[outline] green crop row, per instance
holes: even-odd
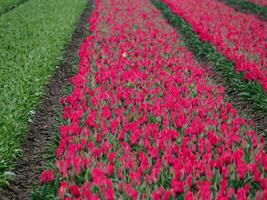
[[[25,135],[28,130],[28,123],[32,121],[35,111],[43,96],[45,87],[54,73],[61,60],[64,53],[64,48],[72,36],[76,23],[85,7],[87,0],[33,0],[20,6],[13,11],[5,14],[0,17],[0,80],[0,185],[5,184],[7,179],[15,174],[9,172],[12,170],[14,159],[22,154],[21,145]]]

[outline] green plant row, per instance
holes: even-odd
[[[224,2],[231,6],[232,6],[239,9],[239,10],[243,12],[247,12],[252,13],[258,16],[266,21],[267,21],[267,7],[263,7],[254,3],[250,2],[246,0],[221,0]]]
[[[258,112],[263,113],[266,117],[267,113],[267,95],[261,85],[255,82],[251,81],[245,81],[243,78],[244,75],[242,73],[238,74],[235,70],[235,64],[219,53],[214,46],[212,46],[209,42],[205,42],[201,41],[197,35],[193,30],[191,26],[180,17],[176,15],[170,10],[166,4],[159,0],[150,0],[162,13],[172,26],[176,28],[180,33],[184,41],[186,46],[193,52],[196,58],[202,61],[208,62],[214,69],[220,73],[224,78],[227,82],[227,87],[229,91],[230,95],[236,96],[241,101],[249,104],[252,112]]]
[[[7,12],[20,5],[26,2],[27,1],[29,0],[0,0],[0,15],[1,15]]]
[[[87,0],[34,0],[20,6],[11,12],[5,14],[0,17],[0,80],[0,185],[7,184],[7,179],[14,178],[15,174],[11,172],[16,159],[23,154],[21,147],[24,137],[28,130],[28,125],[33,119],[36,109],[45,93],[45,87],[54,73],[61,61],[64,54],[64,50],[74,31],[75,25],[86,5]]]

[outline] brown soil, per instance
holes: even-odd
[[[16,162],[15,172],[16,176],[15,180],[11,181],[9,186],[7,186],[0,191],[0,199],[5,200],[18,199],[22,200],[31,198],[32,191],[35,186],[39,184],[39,180],[41,169],[45,167],[49,162],[45,157],[49,151],[54,138],[51,134],[57,124],[56,117],[61,108],[59,101],[60,97],[65,95],[64,89],[69,83],[69,78],[72,74],[72,64],[74,61],[81,43],[82,43],[83,37],[87,32],[86,23],[92,11],[93,0],[89,0],[85,10],[77,24],[75,31],[72,37],[71,42],[67,45],[65,55],[58,70],[56,72],[47,87],[46,94],[38,108],[33,122],[29,124],[29,131],[22,146],[24,154],[22,158]]]

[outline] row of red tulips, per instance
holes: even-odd
[[[56,153],[55,169],[42,172],[41,183],[45,185],[53,185],[56,178],[60,183],[57,194],[58,199],[136,199],[175,199],[180,197],[187,199],[228,199],[267,198],[267,155],[264,150],[264,139],[259,137],[247,122],[240,116],[230,102],[226,102],[223,87],[218,86],[209,78],[210,72],[195,62],[192,54],[182,45],[178,34],[162,17],[159,11],[147,0],[96,0],[95,10],[89,21],[91,35],[86,38],[79,51],[80,62],[77,75],[71,79],[73,90],[71,94],[60,100],[64,106],[64,115],[65,123],[60,128],[61,138]]]
[[[236,65],[236,71],[245,73],[244,79],[256,81],[260,83],[267,93],[267,72],[266,68],[267,64],[267,26],[266,22],[250,14],[241,13],[228,6],[223,3],[216,0],[163,0],[173,12],[186,20],[203,41],[209,41],[223,54],[230,60],[234,61]]]

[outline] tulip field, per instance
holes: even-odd
[[[218,1],[214,0],[164,0],[169,7],[178,15],[182,17],[191,24],[195,32],[199,34],[200,38],[205,41],[209,41],[217,47],[219,51],[226,55],[227,58],[234,61],[236,65],[236,70],[245,74],[244,78],[257,81],[262,85],[265,91],[267,91],[267,73],[266,69],[267,63],[267,47],[266,36],[267,26],[266,22],[252,15],[240,13]]]
[[[18,199],[49,200],[94,200],[133,199],[172,200],[176,199],[195,200],[267,200],[267,0],[42,0],[0,0],[0,200]]]
[[[267,158],[264,134],[257,131],[254,122],[246,118],[227,97],[224,87],[215,81],[211,69],[198,61],[186,46],[181,35],[149,0],[95,0],[92,14],[88,20],[88,33],[78,51],[79,60],[76,74],[70,78],[71,92],[59,100],[63,107],[62,122],[58,128],[60,136],[55,153],[55,158],[49,167],[44,168],[40,176],[41,193],[34,198],[55,199],[156,199],[184,199],[188,200],[199,199],[236,199],[240,200],[251,199],[267,199]],[[162,0],[174,13],[186,21],[203,42],[208,41],[235,66],[236,73],[244,73],[243,81],[256,82],[263,91],[267,92],[267,51],[267,23],[254,15],[241,13],[216,0]]]

